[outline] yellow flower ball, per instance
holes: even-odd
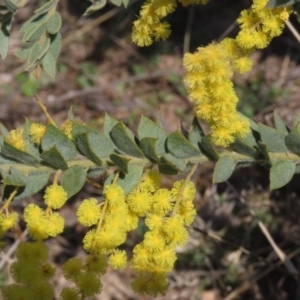
[[[87,226],[91,226],[97,224],[100,218],[101,214],[101,212],[98,201],[96,198],[91,198],[83,200],[83,201],[78,208],[76,213],[78,220],[82,225]]]
[[[53,209],[58,209],[62,207],[64,205],[68,198],[67,193],[63,188],[63,187],[56,184],[55,184],[48,186],[45,192],[44,199],[46,205]]]

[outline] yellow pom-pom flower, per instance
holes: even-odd
[[[171,202],[173,199],[171,192],[167,189],[158,189],[154,195],[153,194],[153,199],[152,208],[153,212],[160,215],[164,215],[172,209],[173,205],[173,203]]]
[[[6,142],[19,150],[24,151],[26,151],[27,148],[23,135],[24,130],[17,128],[19,129],[11,130],[5,138],[5,140]]]
[[[73,126],[73,121],[72,121],[68,119],[68,120],[65,121],[61,126],[60,130],[66,135],[67,135],[68,138],[71,139],[73,138],[72,134]]]
[[[32,142],[38,145],[40,144],[42,139],[44,135],[46,130],[46,126],[42,124],[38,123],[32,123],[30,126],[29,132],[30,138]]]
[[[14,227],[17,224],[18,220],[18,214],[15,212],[13,212],[6,215],[2,213],[0,215],[0,232],[4,232],[3,233]]]
[[[143,243],[146,249],[148,249],[152,252],[157,252],[162,250],[165,246],[165,241],[160,234],[159,230],[152,230],[150,231],[149,231],[145,234]]]
[[[154,214],[150,214],[146,216],[145,223],[148,228],[152,230],[160,228],[163,224],[163,217],[160,215]]]
[[[81,292],[82,296],[83,299],[87,297],[91,297],[96,295],[96,294],[100,293],[102,287],[100,279],[95,274],[95,273],[90,272],[86,272],[84,273],[80,273],[76,279],[75,278],[75,283]]]
[[[28,289],[29,288],[22,285],[16,284],[11,284],[9,285],[4,286],[1,288],[1,292],[3,299],[3,300],[20,299],[26,299],[24,300],[30,299],[34,299],[35,295],[33,291]]]
[[[150,171],[147,173],[145,175],[142,182],[140,184],[140,188],[143,189],[150,190],[148,191],[153,192],[160,187],[162,181],[162,177],[160,173],[156,170],[152,171]]]
[[[24,213],[24,219],[26,223],[28,231],[30,236],[36,240],[42,240],[47,238],[48,236],[48,228],[49,224],[47,218],[46,220],[45,214],[37,205],[33,204],[30,204],[25,208]]]
[[[195,186],[193,182],[188,182],[185,186],[185,179],[178,181],[175,182],[171,191],[171,193],[174,198],[178,196],[179,194],[181,195],[183,200],[186,201],[190,200],[194,200],[196,194],[196,190]]]
[[[48,206],[53,209],[57,209],[61,208],[64,205],[68,198],[67,193],[62,186],[55,184],[48,186],[45,191],[44,198],[45,204]]]
[[[20,243],[16,251],[16,256],[19,261],[23,261],[27,262],[30,261],[34,261],[45,262],[48,258],[48,250],[45,244],[41,242],[33,242],[35,243],[27,242],[22,242],[24,243]]]
[[[107,266],[108,266],[107,262],[106,257],[105,255],[88,255],[86,258],[85,263],[87,270],[91,272],[96,272],[94,273],[102,275],[106,273]]]
[[[38,285],[37,285],[34,287],[35,299],[53,299],[54,297],[54,289],[53,284],[52,286],[49,282],[43,281]]]
[[[82,270],[82,261],[78,258],[72,258],[65,262],[62,268],[65,278],[68,279],[74,280],[81,272]]]
[[[152,202],[152,195],[147,191],[141,191],[137,188],[131,192],[127,197],[127,202],[131,210],[136,213],[140,216],[144,216],[146,212],[150,209]]]
[[[126,267],[127,263],[127,256],[125,251],[123,250],[115,250],[114,253],[109,256],[109,260],[108,261],[109,265],[115,269],[123,269]]]
[[[80,295],[79,295],[77,290],[74,288],[70,288],[66,287],[68,288],[63,288],[60,295],[60,299],[63,300],[79,300],[81,299]]]
[[[116,184],[112,184],[110,185],[106,185],[103,192],[106,201],[112,206],[117,206],[121,203],[119,202],[124,202],[125,198],[124,194],[124,190],[118,185]]]
[[[88,250],[88,252],[92,250],[93,249],[91,249],[94,243],[96,236],[96,230],[91,230],[87,232],[83,240],[83,247],[87,252]]]
[[[47,218],[48,222],[48,227],[47,234],[52,237],[54,237],[63,232],[64,226],[64,219],[56,212],[54,212]]]
[[[83,201],[78,208],[76,213],[78,220],[82,225],[87,226],[91,226],[97,224],[100,218],[101,212],[101,210],[99,206],[98,200],[94,198],[84,199]]]

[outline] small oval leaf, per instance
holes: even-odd
[[[296,167],[294,162],[290,161],[280,161],[274,164],[273,164],[270,170],[270,189],[272,190],[280,188],[287,184],[292,178],[295,172]]]
[[[220,158],[217,163],[214,170],[213,182],[216,183],[218,183],[226,181],[232,174],[236,166],[236,162],[234,160],[231,156],[225,155]]]

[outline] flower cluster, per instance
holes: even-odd
[[[132,40],[139,46],[148,46],[152,44],[154,40],[165,40],[171,35],[170,23],[161,20],[169,14],[175,11],[177,4],[176,0],[147,0],[142,7],[140,13],[140,17],[134,23],[132,34]],[[177,0],[184,6],[195,4],[205,4],[210,0]]]
[[[115,249],[126,241],[127,232],[137,227],[138,218],[129,208],[125,200],[124,190],[119,186],[115,184],[105,186],[103,193],[104,199],[100,206],[96,198],[85,199],[78,208],[77,213],[78,221],[83,225],[88,226],[97,225],[97,227],[88,231],[83,241],[84,247],[87,251],[93,254],[109,254],[110,256],[109,262],[113,268],[120,269],[126,267],[127,261],[126,252]]]
[[[244,137],[249,133],[249,122],[238,114],[236,110],[236,106],[238,101],[231,79],[234,70],[239,69],[240,73],[249,70],[251,63],[248,58],[243,55],[243,51],[235,44],[231,45],[232,40],[228,39],[219,44],[213,43],[205,47],[201,47],[193,54],[187,53],[184,57],[184,65],[187,71],[185,78],[185,82],[188,88],[189,99],[194,102],[196,116],[203,120],[211,126],[212,132],[211,137],[214,144],[225,147],[234,141],[234,134]],[[230,55],[229,51],[236,51]]]
[[[65,278],[73,282],[75,287],[69,287],[63,288],[60,295],[60,299],[65,300],[77,300],[89,298],[101,292],[102,286],[100,279],[100,275],[105,274],[107,267],[107,263],[104,255],[88,255],[86,258],[84,264],[79,258],[72,258],[67,261],[63,266],[63,270]]]
[[[54,288],[49,282],[55,273],[55,268],[50,265],[47,261],[48,257],[48,248],[42,243],[32,243],[26,242],[19,245],[16,252],[17,261],[12,264],[10,271],[16,283],[1,288],[3,300],[19,299],[26,300],[38,299],[43,300],[47,300],[54,299]]]
[[[194,54],[188,53],[184,55],[184,65],[187,71],[185,78],[186,83],[190,100],[195,103],[195,112],[197,117],[203,120],[210,125],[212,142],[216,145],[226,147],[234,141],[236,135],[242,138],[248,134],[249,130],[249,122],[239,114],[236,110],[238,100],[231,80],[234,70],[242,74],[251,70],[252,65],[249,55],[257,48],[262,48],[266,47],[273,37],[277,36],[282,32],[284,25],[284,21],[289,17],[291,10],[285,7],[272,9],[265,8],[268,0],[254,0],[250,10],[243,10],[238,20],[241,29],[236,39],[226,38],[219,44],[213,43],[205,47],[199,47]]]
[[[61,208],[67,200],[67,193],[60,185],[54,184],[47,187],[44,197],[45,204],[47,205],[47,209],[45,211],[35,204],[30,204],[25,208],[24,213],[24,218],[28,231],[32,238],[39,241],[45,239],[49,237],[54,237],[63,232],[64,224],[64,220],[58,213],[52,210]]]
[[[167,189],[157,188],[151,192],[145,188],[137,187],[128,197],[129,206],[131,204],[133,209],[141,216],[145,217],[145,223],[149,230],[146,233],[142,242],[135,246],[131,263],[131,268],[137,271],[137,277],[132,283],[132,287],[135,292],[146,295],[157,296],[157,294],[165,294],[168,287],[167,275],[172,269],[176,260],[175,248],[179,245],[183,245],[188,240],[188,233],[185,226],[191,224],[195,218],[196,212],[192,202],[195,196],[195,188],[193,183],[182,180],[175,183],[171,191]],[[139,190],[141,196],[137,198],[137,190]],[[140,204],[145,202],[143,209]],[[148,192],[148,197],[143,196]]]
[[[240,30],[236,38],[236,40],[240,47],[247,49],[257,48],[261,49],[266,47],[274,37],[279,36],[282,32],[284,27],[284,23],[289,17],[292,11],[290,7],[281,7],[273,9],[264,8],[269,0],[254,0],[252,5],[249,10],[243,10],[240,15],[237,21],[240,26]]]
[[[123,189],[115,183],[108,185],[104,188],[103,197],[104,201],[100,204],[96,198],[85,199],[78,208],[77,213],[78,221],[85,226],[95,226],[97,227],[88,231],[83,241],[84,248],[95,257],[108,255],[108,264],[115,269],[125,268],[127,264],[126,252],[117,248],[125,242],[127,233],[137,227],[139,218],[145,219],[145,223],[149,230],[145,235],[143,241],[134,248],[131,266],[137,273],[136,279],[132,282],[133,289],[137,292],[151,295],[164,294],[168,287],[167,274],[173,267],[176,259],[175,248],[185,243],[188,237],[188,233],[185,227],[193,222],[196,214],[193,204],[193,200],[195,196],[195,186],[190,182],[183,180],[176,182],[171,190],[161,188],[161,175],[155,171],[150,171],[144,175],[140,184],[125,197]]]

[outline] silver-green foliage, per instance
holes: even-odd
[[[282,7],[287,6],[291,6],[297,4],[300,0],[269,0],[266,6],[268,8]]]
[[[56,72],[56,64],[61,48],[61,36],[60,31],[62,24],[62,19],[60,15],[56,10],[57,4],[59,0],[50,0],[36,10],[31,18],[24,23],[20,30],[23,34],[22,45],[21,49],[17,51],[16,56],[27,61],[26,70],[33,73],[38,78],[42,69],[53,78],[55,78]],[[0,6],[0,58],[5,59],[9,50],[9,45],[10,31],[13,19],[15,13],[26,4],[27,0],[4,0],[5,5]],[[84,14],[89,14],[102,8],[107,4],[107,0],[102,0],[98,1],[92,0],[92,4]],[[119,6],[123,4],[126,8],[127,7],[129,0],[110,0],[113,4]]]
[[[107,115],[104,123],[103,134],[74,120],[72,114],[68,116],[72,122],[72,139],[69,138],[52,124],[48,124],[40,146],[36,145],[30,141],[29,130],[32,122],[28,121],[24,127],[23,136],[26,142],[27,150],[23,151],[17,149],[5,141],[7,130],[1,125],[0,173],[5,187],[4,195],[9,195],[14,185],[19,187],[16,199],[30,196],[43,188],[46,184],[51,173],[55,172],[59,169],[63,171],[62,184],[70,197],[77,193],[84,185],[86,178],[91,178],[107,173],[106,184],[110,183],[114,177],[113,171],[119,170],[118,184],[128,193],[138,184],[145,168],[158,167],[160,173],[171,175],[188,172],[194,165],[204,163],[208,161],[216,161],[216,165],[213,178],[215,183],[222,182],[228,179],[236,168],[248,166],[255,163],[260,163],[270,169],[270,189],[277,189],[287,184],[300,169],[300,153],[299,149],[300,137],[300,120],[296,118],[293,130],[286,127],[275,111],[276,129],[252,122],[250,134],[244,139],[237,138],[229,150],[217,149],[212,145],[209,134],[205,136],[199,122],[195,118],[189,132],[182,130],[167,134],[161,125],[142,116],[135,135],[121,122]]]

